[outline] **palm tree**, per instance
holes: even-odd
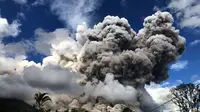
[[[38,112],[46,112],[46,110],[44,108],[44,103],[48,101],[51,101],[51,99],[48,95],[48,93],[43,93],[39,92],[34,95],[34,100],[35,98],[36,104],[35,103],[34,107]]]

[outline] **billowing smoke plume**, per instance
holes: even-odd
[[[73,67],[81,73],[87,75],[87,80],[91,80],[94,78],[100,80],[104,80],[107,73],[113,73],[116,80],[117,78],[121,83],[125,83],[133,85],[142,84],[148,84],[152,81],[158,83],[163,81],[168,78],[168,64],[176,60],[181,54],[184,50],[185,46],[185,42],[184,38],[179,35],[179,31],[172,27],[173,21],[173,17],[167,12],[158,12],[153,15],[146,18],[143,24],[144,28],[140,30],[138,34],[135,33],[125,18],[114,17],[112,16],[107,16],[102,23],[95,25],[93,29],[88,29],[79,33],[77,39],[78,43],[82,46],[79,53],[74,53],[75,55],[73,59],[65,55],[60,59],[69,62],[75,62]]]
[[[68,67],[77,72],[79,72],[85,76],[83,83],[87,83],[85,84],[86,90],[85,94],[98,98],[100,96],[104,98],[108,101],[114,103],[115,101],[127,104],[128,99],[136,100],[144,112],[145,111],[151,109],[156,106],[152,99],[148,93],[144,88],[144,84],[150,84],[150,82],[160,83],[168,78],[168,64],[176,60],[183,52],[185,48],[185,39],[179,35],[179,30],[177,30],[172,26],[174,21],[170,13],[166,12],[158,12],[144,19],[143,27],[137,34],[131,27],[126,19],[113,16],[106,16],[103,22],[96,25],[92,29],[88,29],[85,24],[79,25],[77,29],[76,40],[70,39],[67,41],[71,44],[62,44],[58,45],[57,49],[52,50],[53,55],[59,56],[59,61],[60,65],[64,67]],[[122,97],[123,95],[117,93],[116,95],[114,91],[108,91],[110,88],[119,88],[115,91],[120,90],[120,85],[116,87],[113,85],[122,83],[123,94],[127,93],[127,97]],[[105,82],[107,81],[109,76],[113,80],[119,81],[116,83],[115,81],[110,83]],[[134,95],[135,96],[130,98],[128,94]],[[132,102],[135,106],[137,103]],[[113,95],[109,96],[111,92]],[[112,74],[111,76],[108,74]]]
[[[11,74],[16,71],[18,75],[11,76],[7,75],[0,76],[0,81],[5,83],[0,86],[2,88],[8,92],[16,93],[15,90],[9,87],[23,85],[26,90],[32,93],[38,90],[49,92],[52,97],[53,103],[49,104],[47,102],[46,107],[55,110],[64,110],[70,108],[81,108],[93,112],[121,112],[125,109],[129,109],[138,112],[150,110],[156,106],[153,100],[144,87],[145,84],[150,84],[150,82],[159,83],[167,79],[168,77],[168,64],[176,60],[183,52],[185,48],[185,39],[179,35],[179,30],[177,30],[172,26],[174,21],[172,16],[167,12],[158,12],[144,19],[143,27],[137,34],[133,29],[125,18],[121,18],[114,16],[108,16],[100,23],[96,25],[91,29],[87,27],[85,23],[77,27],[76,39],[70,38],[67,29],[59,29],[51,33],[47,33],[41,29],[36,31],[36,36],[38,36],[35,43],[35,47],[38,52],[45,55],[52,54],[44,58],[42,64],[37,64],[24,60],[21,62],[16,61],[16,66],[21,65],[10,73]],[[11,94],[16,97],[23,96],[23,93],[17,92],[17,94]],[[0,92],[0,96],[6,96],[5,92],[3,93]],[[37,47],[37,45],[42,46],[44,47]]]

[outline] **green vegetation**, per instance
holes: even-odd
[[[199,112],[200,106],[200,86],[199,86],[200,84],[197,85],[193,84],[189,83],[191,84],[180,84],[179,86],[172,88],[170,92],[171,92],[171,96],[170,97],[172,98],[172,102],[179,107],[179,111],[182,112]]]
[[[45,102],[50,101],[51,101],[51,99],[48,95],[48,93],[41,93],[39,92],[35,94],[34,98],[36,102],[33,106],[36,110],[38,112],[50,112],[50,110],[45,110],[44,105]]]

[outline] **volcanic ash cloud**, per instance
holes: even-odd
[[[70,38],[68,42],[73,43],[66,45],[61,50],[57,49],[53,52],[61,57],[59,61],[60,65],[64,67],[69,67],[78,72],[85,75],[85,82],[87,87],[89,83],[97,89],[93,89],[94,93],[90,92],[93,95],[100,96],[112,102],[114,97],[110,97],[101,94],[101,90],[98,92],[96,92],[99,88],[104,89],[106,88],[98,85],[103,85],[110,86],[114,84],[106,83],[105,81],[109,75],[107,74],[112,74],[114,80],[119,81],[117,82],[125,87],[130,86],[134,87],[135,95],[136,97],[143,96],[150,98],[139,98],[138,100],[141,104],[143,108],[149,109],[153,107],[149,106],[149,102],[153,102],[149,95],[144,88],[144,84],[150,84],[150,82],[160,83],[168,78],[168,64],[176,60],[183,52],[185,48],[185,39],[179,35],[179,30],[175,29],[172,25],[173,25],[174,20],[171,14],[167,12],[157,12],[152,15],[145,18],[143,25],[144,27],[137,33],[133,30],[128,22],[125,18],[120,18],[116,16],[108,16],[104,18],[103,22],[96,24],[92,29],[88,29],[85,24],[78,26],[77,31],[76,38],[77,42]],[[148,102],[144,100],[148,99]]]
[[[130,84],[136,86],[142,84],[148,84],[151,82],[160,83],[168,78],[168,64],[174,61],[181,55],[185,48],[185,39],[179,35],[179,30],[176,30],[172,25],[174,20],[170,13],[166,12],[156,12],[154,15],[145,18],[143,25],[145,27],[141,29],[138,34],[135,33],[125,18],[121,18],[112,16],[108,16],[99,24],[95,25],[93,29],[87,29],[83,26],[78,28],[78,34],[77,43],[70,47],[79,49],[79,52],[70,50],[69,55],[67,51],[61,54],[61,61],[64,61],[66,63],[73,62],[73,67],[79,72],[86,75],[88,81],[90,81],[94,78],[103,81],[108,73],[114,74],[114,78],[119,80],[122,83]],[[69,57],[73,53],[73,58]]]

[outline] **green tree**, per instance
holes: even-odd
[[[51,99],[48,95],[48,93],[43,93],[39,92],[35,94],[34,97],[34,98],[36,102],[34,106],[35,109],[39,112],[47,112],[51,110],[45,110],[44,107],[44,103],[48,101],[51,101]]]
[[[200,110],[199,111],[200,99],[200,88],[199,84],[197,85],[189,83],[190,84],[183,84],[185,83],[181,84],[180,85],[175,87],[170,90],[171,94],[170,97],[172,98],[172,102],[179,107],[180,111],[181,112],[199,112]]]

